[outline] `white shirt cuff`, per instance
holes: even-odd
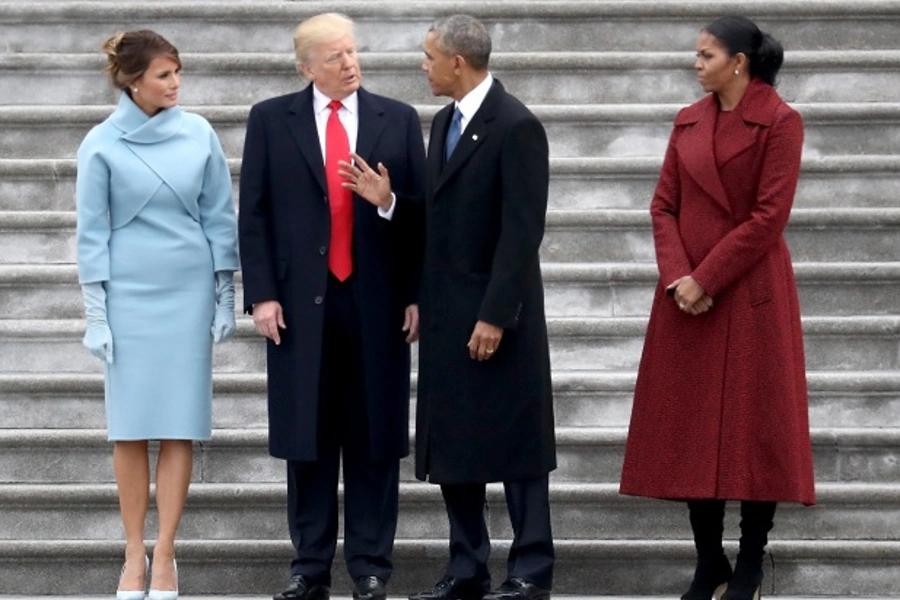
[[[392,220],[393,215],[396,205],[396,196],[392,191],[392,199],[391,206],[386,210],[380,207],[376,208],[379,216],[389,221]]]

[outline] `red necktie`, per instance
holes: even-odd
[[[345,180],[337,173],[340,169],[338,161],[350,162],[350,147],[347,133],[337,114],[342,105],[341,101],[333,101],[328,104],[331,112],[328,118],[326,129],[326,155],[325,164],[329,203],[331,215],[331,234],[329,260],[329,268],[338,280],[343,281],[349,277],[352,271],[352,257],[351,252],[353,220],[353,207],[352,192],[341,185]]]

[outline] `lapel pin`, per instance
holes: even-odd
[[[473,141],[477,141],[478,140],[478,136],[479,135],[475,134],[474,133],[472,137]]]

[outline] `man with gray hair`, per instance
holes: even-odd
[[[330,12],[312,17],[297,26],[294,38],[298,70],[312,83],[301,91],[264,101],[252,107],[248,120],[241,175],[239,224],[245,310],[252,314],[257,331],[267,338],[269,453],[287,462],[288,522],[295,553],[289,586],[274,599],[328,600],[332,565],[337,541],[339,464],[344,472],[344,553],[356,600],[385,600],[385,586],[392,572],[392,550],[397,521],[399,460],[408,453],[409,431],[410,345],[418,336],[417,305],[425,154],[420,121],[413,107],[363,90],[351,20]]]
[[[483,25],[471,16],[457,15],[438,20],[426,34],[424,68],[433,94],[455,100],[439,112],[432,122],[426,174],[426,242],[420,299],[421,331],[416,436],[416,476],[440,484],[450,524],[449,560],[443,579],[432,589],[409,596],[413,600],[542,600],[550,597],[554,560],[549,504],[548,475],[556,466],[552,389],[539,250],[544,231],[548,196],[549,165],[547,137],[539,120],[487,71],[492,42]],[[503,482],[514,536],[508,559],[506,580],[491,592],[487,562],[491,546],[484,518],[485,483]]]

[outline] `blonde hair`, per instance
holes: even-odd
[[[112,85],[119,89],[128,90],[128,86],[143,75],[154,58],[161,56],[172,58],[181,68],[181,63],[177,48],[156,32],[149,30],[138,30],[134,31],[120,32],[104,41],[100,48],[107,56],[107,63],[104,69],[107,74]]]
[[[309,63],[314,47],[322,43],[332,42],[347,35],[354,36],[354,22],[345,15],[333,12],[319,14],[309,18],[300,23],[295,30],[293,38],[296,64],[299,71],[301,66]]]

